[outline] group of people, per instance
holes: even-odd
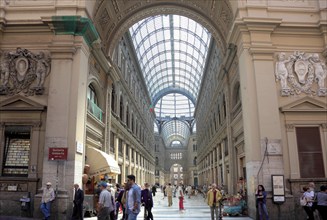
[[[153,220],[152,208],[153,206],[153,198],[155,195],[157,186],[154,185],[151,189],[149,184],[145,182],[143,189],[135,183],[135,175],[128,175],[127,180],[122,189],[118,183],[115,190],[108,183],[102,182],[98,184],[100,190],[99,195],[99,200],[97,206],[97,216],[98,220],[117,220],[119,209],[124,214],[120,220],[136,220],[142,206],[144,206],[144,219],[149,220]],[[322,185],[319,192],[315,193],[315,184],[311,181],[307,186],[303,187],[302,201],[304,198],[306,202],[303,206],[309,220],[314,220],[314,213],[316,209],[319,212],[321,219],[327,219],[327,186]],[[218,220],[220,216],[219,207],[223,197],[223,192],[215,183],[211,184],[206,193],[206,202],[210,208],[212,220]],[[172,197],[177,196],[179,203],[179,209],[182,213],[185,211],[184,204],[185,191],[191,191],[192,188],[184,187],[182,182],[176,187],[170,183],[163,187],[163,193],[168,197],[168,207],[173,206]],[[50,220],[51,203],[55,200],[55,194],[54,190],[51,186],[51,182],[48,182],[43,192],[40,208],[44,216],[44,220]],[[260,220],[264,219],[269,220],[268,210],[266,205],[267,197],[267,193],[263,185],[258,185],[255,194],[256,200],[256,204]],[[84,193],[78,184],[74,184],[74,195],[72,220],[78,220],[83,219],[83,209]]]
[[[119,209],[122,208],[123,217],[119,220],[136,220],[138,215],[141,210],[141,206],[144,206],[145,210],[145,214],[144,219],[149,220],[153,220],[152,210],[153,204],[153,199],[151,190],[148,188],[150,187],[148,183],[145,183],[142,190],[139,185],[135,183],[135,175],[127,175],[127,182],[124,184],[124,188],[122,190],[117,184],[116,186],[117,190],[113,196],[107,188],[107,186],[105,182],[100,183],[101,191],[99,198],[97,214],[97,220],[117,220],[118,216]]]
[[[320,215],[320,216],[323,220],[327,219],[327,186],[325,185],[321,185],[320,187],[320,191],[316,193],[315,190],[315,184],[311,181],[308,185],[303,187],[303,192],[304,190],[302,197],[305,201],[305,204],[303,204],[303,207],[307,215],[309,220],[315,220],[314,213],[317,209]]]

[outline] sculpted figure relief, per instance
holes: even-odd
[[[0,71],[1,87],[6,87],[8,83],[9,77],[9,61],[8,63],[9,56],[8,52],[1,52],[0,50],[0,58],[1,56],[0,63]]]
[[[45,54],[42,52],[40,52],[37,56],[36,54],[37,60],[36,68],[37,82],[37,86],[42,88],[44,83],[45,77],[48,73],[49,69],[49,65],[48,60],[45,59]]]
[[[324,89],[325,87],[325,79],[327,75],[326,65],[321,61],[318,54],[316,53],[315,53],[310,60],[314,68],[315,76],[315,78],[318,83],[318,85],[320,89]]]
[[[290,62],[290,59],[286,59],[286,55],[283,52],[278,55],[278,62],[276,62],[276,67],[275,71],[276,81],[279,80],[281,81],[281,85],[282,89],[287,89],[289,88],[287,84],[288,71],[286,67],[286,63]]]
[[[46,77],[50,72],[50,67],[51,61],[49,56],[43,52],[40,52],[36,54],[26,49],[18,47],[15,51],[8,51],[0,53],[0,95],[13,95],[22,92],[26,95],[39,95],[43,94],[44,90],[44,82]]]

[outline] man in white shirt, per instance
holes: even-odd
[[[46,220],[50,219],[51,209],[51,204],[52,202],[55,198],[55,194],[54,189],[50,186],[52,185],[51,182],[47,182],[46,185],[46,186],[43,190],[42,201],[41,199],[41,204],[40,208],[44,216],[44,220]]]

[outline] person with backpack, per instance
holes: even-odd
[[[153,220],[153,215],[151,209],[152,211],[153,204],[153,200],[151,192],[149,189],[149,184],[147,183],[144,184],[144,188],[141,192],[141,202],[143,206],[144,204],[144,220]]]

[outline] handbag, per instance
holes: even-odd
[[[300,205],[302,206],[306,206],[307,205],[307,201],[304,195],[300,198]]]

